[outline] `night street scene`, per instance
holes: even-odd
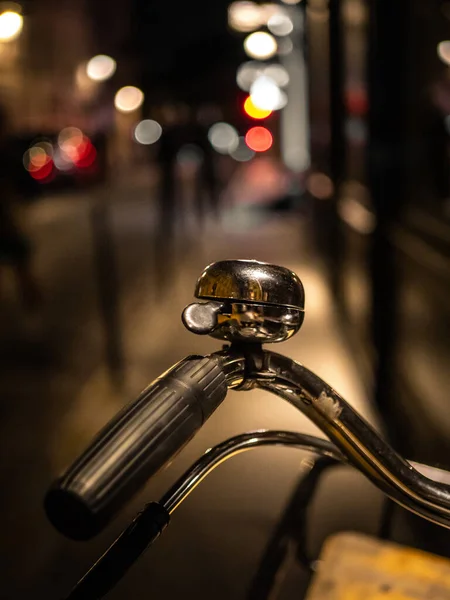
[[[173,600],[183,598],[202,600],[442,600],[450,598],[450,4],[442,0],[217,0],[175,1],[127,0],[0,0],[0,498],[2,518],[0,600]]]

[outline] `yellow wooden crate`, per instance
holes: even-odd
[[[307,595],[307,600],[450,600],[450,560],[408,547],[370,537],[362,534],[344,532],[330,537],[324,545],[317,570]]]

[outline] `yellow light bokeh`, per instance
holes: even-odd
[[[247,114],[251,117],[257,119],[262,119],[267,118],[271,113],[272,115],[272,110],[264,109],[258,107],[253,103],[252,99],[249,95],[244,103],[244,109]]]
[[[6,42],[7,41],[11,41],[18,37],[22,30],[23,24],[23,19],[22,15],[17,12],[11,10],[7,10],[0,14],[0,41]]]
[[[138,88],[134,86],[125,86],[118,90],[115,96],[114,103],[116,108],[119,112],[126,113],[132,112],[138,109],[142,104],[144,100],[144,95],[142,91]]]

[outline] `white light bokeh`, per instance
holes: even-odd
[[[290,78],[287,69],[283,66],[279,64],[274,64],[267,66],[264,70],[264,75],[270,78],[276,83],[278,87],[283,88],[281,87],[286,87],[289,83]]]
[[[144,100],[144,95],[142,91],[138,88],[134,86],[125,86],[118,90],[115,96],[114,103],[117,110],[121,112],[126,113],[132,112],[138,109],[142,104]]]
[[[302,1],[300,0],[282,0],[283,3],[289,5],[295,5],[300,3]]]
[[[260,6],[254,2],[248,1],[237,1],[230,4],[228,11],[228,22],[229,26],[237,31],[244,32],[251,32],[260,27],[262,23],[262,16]]]
[[[278,54],[282,56],[286,56],[290,54],[293,50],[293,44],[290,38],[284,38],[279,40],[278,41]]]
[[[356,199],[352,197],[343,197],[338,203],[337,209],[340,217],[346,224],[359,233],[365,235],[371,234],[375,230],[376,224],[376,219],[375,215]]]
[[[437,53],[439,57],[445,64],[450,65],[450,41],[443,41],[438,44],[437,49]]]
[[[90,59],[86,67],[86,71],[87,75],[91,80],[96,81],[104,81],[112,77],[116,70],[116,61],[112,57],[105,55],[97,55]]]
[[[61,149],[57,149],[54,154],[53,159],[55,167],[60,171],[69,171],[73,169],[74,165],[73,161],[72,161],[65,156]]]
[[[216,151],[222,154],[229,154],[235,150],[239,144],[239,137],[236,129],[229,124],[222,122],[218,122],[211,126],[208,132],[208,138],[211,144]]]
[[[79,146],[83,142],[84,134],[79,128],[70,126],[65,128],[61,130],[58,136],[58,145],[63,152],[67,152],[74,146]]]
[[[265,3],[260,5],[260,8],[262,16],[262,20],[261,25],[265,26],[270,18],[275,15],[279,14],[283,12],[283,8],[279,5],[274,3]]]
[[[162,128],[160,124],[155,120],[145,119],[137,124],[134,130],[134,137],[135,141],[143,145],[150,145],[157,142],[160,138],[162,134]]]
[[[236,148],[230,152],[230,156],[235,160],[239,162],[247,162],[255,156],[255,152],[248,147],[245,141],[245,138],[241,136],[238,140],[238,144]]]
[[[6,10],[0,14],[0,41],[6,42],[7,41],[11,41],[17,38],[20,34],[22,30],[23,26],[23,18],[21,14],[12,10]]]
[[[275,39],[271,34],[264,32],[255,32],[246,37],[244,41],[244,47],[245,51],[250,57],[258,59],[268,59],[275,55],[277,51],[277,43]]]
[[[258,77],[264,73],[264,68],[263,64],[257,61],[249,61],[244,63],[238,68],[236,78],[237,84],[241,89],[245,91],[249,91],[251,86]]]
[[[287,36],[292,32],[294,27],[292,21],[288,15],[282,14],[275,14],[268,19],[267,25],[268,29],[275,35],[280,36]]]
[[[250,91],[250,96],[254,105],[260,109],[269,110],[279,110],[287,104],[287,96],[277,85],[275,81],[269,77],[264,75],[259,77],[252,85]]]

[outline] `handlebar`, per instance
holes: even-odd
[[[53,485],[46,498],[45,506],[49,519],[61,533],[74,539],[88,539],[103,529],[112,517],[155,472],[169,461],[190,439],[223,400],[228,389],[245,390],[257,387],[271,392],[287,400],[307,416],[323,431],[350,463],[368,477],[378,488],[403,507],[435,523],[450,528],[450,485],[426,477],[394,451],[367,422],[324,381],[305,367],[286,357],[249,344],[244,351],[232,347],[206,357],[188,357],[156,380],[103,429],[91,445],[66,473]]]
[[[212,355],[208,357],[193,356],[187,357],[157,379],[141,393],[135,401],[129,404],[101,431],[83,454],[50,489],[45,500],[45,510],[50,521],[64,535],[73,539],[86,540],[100,532],[115,514],[149,478],[173,458],[201,427],[226,396],[227,387],[220,357]]]

